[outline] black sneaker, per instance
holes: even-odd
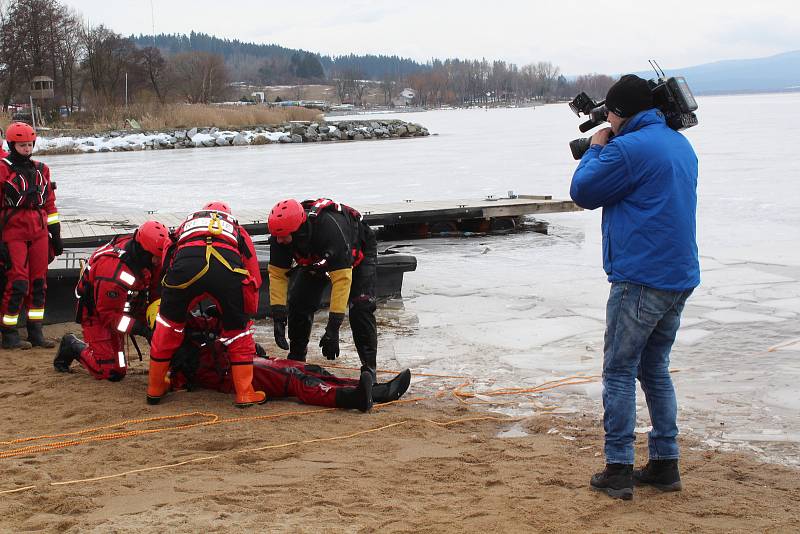
[[[649,485],[666,492],[681,491],[682,487],[678,466],[678,459],[662,460],[651,460],[641,469],[634,470],[632,474],[633,480],[635,485]]]
[[[604,470],[592,476],[590,483],[592,489],[606,492],[610,497],[625,500],[631,500],[633,497],[633,481],[632,474],[633,466],[625,464],[607,464]]]

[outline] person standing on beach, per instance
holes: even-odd
[[[603,369],[603,393],[606,467],[591,478],[590,486],[615,498],[632,499],[634,485],[648,484],[665,491],[681,490],[678,462],[679,457],[676,396],[669,371],[670,351],[676,336],[685,302],[700,281],[696,231],[696,218],[698,163],[696,154],[686,138],[666,125],[664,117],[654,106],[648,82],[634,75],[625,75],[609,89],[605,101],[611,126],[595,133],[572,178],[570,193],[576,204],[587,209],[602,207],[602,237],[603,265],[611,285],[607,306]],[[636,378],[644,391],[652,424],[648,439],[649,461],[643,469],[633,471],[636,413]]]
[[[55,202],[55,186],[51,183],[49,168],[43,163],[31,159],[36,137],[36,131],[28,124],[17,122],[10,125],[5,133],[10,152],[0,160],[0,263],[5,273],[5,282],[2,300],[2,349],[30,349],[32,345],[49,348],[55,347],[53,341],[44,338],[42,327],[45,310],[46,288],[46,278],[49,261],[63,252],[59,218]],[[27,308],[26,324],[28,335],[28,341],[21,340],[17,328],[20,312]]]
[[[270,253],[269,274],[271,315],[273,319],[275,341],[280,348],[289,350],[288,359],[305,361],[310,334],[315,312],[320,308],[324,289],[331,283],[331,299],[326,330],[319,343],[323,355],[331,361],[339,356],[339,332],[347,307],[355,346],[360,358],[362,375],[368,372],[374,384],[376,375],[377,337],[375,285],[377,272],[377,242],[375,234],[355,209],[328,199],[300,202],[292,198],[277,203],[269,213]],[[290,290],[288,275],[294,262],[299,267]],[[285,339],[288,322],[289,342]]]

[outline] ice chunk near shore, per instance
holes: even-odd
[[[706,318],[718,323],[728,324],[743,323],[747,323],[768,322],[772,323],[781,322],[787,319],[768,315],[732,310],[719,310],[702,315]]]

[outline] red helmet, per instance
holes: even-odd
[[[166,226],[157,221],[150,220],[142,224],[137,230],[134,235],[134,239],[141,245],[143,249],[161,259],[165,246],[166,248],[169,238],[169,232]]]
[[[273,207],[269,215],[268,222],[269,233],[274,236],[281,237],[285,237],[298,230],[302,224],[306,221],[307,217],[306,213],[302,205],[297,201],[293,199],[287,199],[279,202]]]
[[[203,210],[213,210],[223,212],[232,215],[232,213],[229,205],[222,201],[212,201],[203,206]]]
[[[35,142],[36,138],[36,132],[30,125],[20,122],[15,122],[8,126],[6,133],[6,139],[10,142]]]

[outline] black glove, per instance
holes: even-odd
[[[56,257],[62,254],[64,249],[63,244],[60,233],[60,223],[56,223],[48,226],[49,237]]]
[[[0,242],[0,269],[6,271],[10,270],[11,266],[11,256],[6,243],[1,241]]]
[[[264,358],[268,357],[266,351],[263,347],[263,346],[258,343],[255,343],[256,356]]]
[[[146,338],[148,342],[151,340],[153,332],[147,325],[146,323],[138,320],[136,320],[131,330],[131,334]]]
[[[340,355],[339,340],[339,330],[344,318],[344,314],[340,313],[329,313],[328,321],[325,332],[320,341],[319,346],[321,347],[323,355],[329,360],[334,360]]]
[[[276,345],[283,350],[289,350],[289,344],[286,338],[287,315],[285,306],[281,305],[271,306],[271,314],[274,325],[274,337]]]

